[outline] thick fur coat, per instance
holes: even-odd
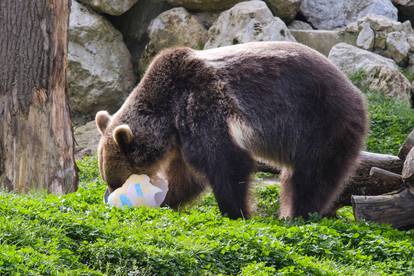
[[[118,112],[111,117],[105,112],[99,112],[95,120],[102,134],[98,152],[101,174],[108,183],[110,191],[118,188],[131,173],[145,173],[151,176],[161,171],[169,183],[169,192],[164,204],[173,207],[177,207],[199,195],[207,184],[211,186],[221,212],[232,218],[249,217],[249,177],[253,169],[255,158],[283,168],[280,217],[308,216],[312,211],[327,215],[331,204],[342,188],[345,179],[352,170],[367,131],[367,119],[365,103],[358,89],[332,64],[322,55],[303,45],[287,42],[256,42],[202,51],[197,51],[186,48],[171,49],[164,51],[155,58],[140,83],[130,95]]]

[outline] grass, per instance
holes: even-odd
[[[279,188],[276,184],[254,188],[257,210],[255,216],[249,220],[230,220],[220,215],[212,194],[207,194],[192,205],[177,212],[167,208],[155,209],[146,208],[126,209],[111,208],[101,202],[105,186],[99,177],[96,158],[91,157],[78,162],[80,173],[80,189],[75,193],[59,196],[42,193],[26,195],[0,192],[0,275],[223,275],[414,275],[414,231],[398,231],[386,225],[354,221],[351,209],[347,207],[338,210],[338,219],[322,219],[315,215],[307,223],[299,219],[291,221],[278,220],[275,216],[279,207]],[[365,91],[368,99],[371,122],[371,131],[367,146],[368,150],[395,154],[405,137],[414,125],[414,116],[406,104],[387,99],[375,93]],[[267,178],[267,174],[260,173],[256,177]]]
[[[104,185],[98,176],[96,158],[87,158],[79,162],[81,185],[76,193],[60,196],[43,194],[23,195],[0,192],[0,274],[55,275],[62,273],[68,275],[218,275],[273,275],[278,273],[292,275],[312,274],[319,275],[389,275],[411,275],[414,270],[414,231],[397,231],[388,226],[362,222],[356,223],[349,208],[341,209],[339,219],[321,219],[315,216],[307,223],[301,220],[287,221],[275,219],[278,208],[278,185],[255,188],[257,207],[256,215],[250,220],[230,220],[221,216],[212,195],[208,194],[191,206],[177,212],[167,208],[155,209],[146,208],[126,209],[110,208],[102,203]]]

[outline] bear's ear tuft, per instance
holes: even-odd
[[[110,114],[106,111],[98,111],[95,117],[95,121],[98,129],[102,136],[110,122],[111,118]]]
[[[131,143],[133,139],[133,134],[129,126],[125,124],[124,124],[116,127],[113,132],[113,138],[120,148],[122,148]]]

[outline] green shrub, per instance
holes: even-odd
[[[366,96],[368,103],[368,107],[370,122],[370,130],[367,142],[367,150],[374,152],[382,153],[397,154],[400,146],[401,146],[407,136],[414,127],[414,111],[408,104],[397,99],[389,98],[378,92],[374,91],[370,91],[362,85],[362,81],[365,77],[364,72],[359,72],[349,77],[354,84],[360,88]]]

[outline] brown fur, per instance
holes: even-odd
[[[266,160],[272,164],[280,164],[284,169],[282,181],[281,208],[280,217],[308,216],[310,212],[328,213],[330,205],[342,188],[345,177],[351,172],[367,131],[367,120],[365,104],[360,93],[339,70],[324,57],[312,49],[295,43],[281,42],[262,42],[245,44],[204,51],[194,51],[185,47],[164,51],[153,61],[142,80],[104,130],[99,152],[101,172],[112,190],[120,186],[131,173],[155,174],[167,158],[166,177],[169,181],[169,192],[164,204],[176,207],[196,197],[207,183],[211,186],[222,213],[234,218],[249,216],[248,192],[249,179],[254,159]],[[114,142],[111,134],[120,124],[128,124],[133,134],[132,142],[118,145]]]

